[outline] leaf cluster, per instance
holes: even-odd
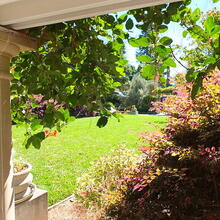
[[[14,77],[11,85],[12,101],[12,119],[17,125],[21,124],[25,124],[27,131],[27,140],[26,147],[32,144],[39,149],[40,142],[45,138],[42,133],[44,129],[52,129],[54,126],[59,131],[64,124],[70,119],[68,109],[78,106],[87,105],[90,111],[106,109],[103,105],[107,95],[112,93],[120,83],[115,83],[113,78],[118,78],[124,75],[124,65],[127,62],[121,56],[120,50],[123,45],[122,39],[126,37],[121,25],[112,14],[104,16],[91,18],[40,27],[29,30],[29,34],[39,39],[40,46],[36,51],[24,52],[12,60],[12,73]],[[44,109],[45,113],[42,117],[34,113],[35,109],[41,107],[43,102],[47,102]],[[36,95],[43,97],[39,103],[35,98]],[[103,118],[99,122],[103,127],[106,122]],[[107,114],[106,118],[110,116],[110,111],[103,111]]]

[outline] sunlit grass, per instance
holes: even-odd
[[[49,194],[49,205],[53,204],[72,194],[75,188],[76,178],[86,171],[89,166],[91,161],[98,159],[101,155],[108,154],[109,152],[120,144],[124,144],[129,148],[137,148],[137,144],[139,137],[135,132],[142,132],[146,130],[158,129],[152,125],[147,123],[152,123],[163,127],[166,123],[166,117],[156,116],[143,116],[125,115],[118,124],[117,119],[111,119],[106,127],[99,129],[101,128],[96,127],[97,118],[88,118],[78,119],[66,126],[61,133],[58,134],[57,137],[50,137],[44,141],[40,150],[35,149],[32,147],[27,150],[22,145],[24,137],[24,130],[13,125],[13,132],[14,146],[17,158],[21,157],[33,165],[34,183],[40,188],[48,190]],[[132,133],[128,131],[135,131]]]

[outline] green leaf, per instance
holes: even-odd
[[[169,5],[167,9],[167,12],[169,15],[176,14],[178,7],[179,4],[177,3],[173,3],[169,4]]]
[[[152,61],[152,58],[150,56],[146,55],[141,55],[137,57],[137,60],[141,62],[145,62],[148,63]]]
[[[44,127],[52,128],[54,124],[54,113],[52,112],[48,112],[50,113],[46,112],[44,116],[43,121]]]
[[[126,14],[122,14],[118,19],[119,22],[122,23],[126,21],[127,20],[127,16],[129,15]]]
[[[25,144],[25,148],[28,149],[32,143],[32,142],[31,138],[33,137],[28,138],[26,141],[27,142],[23,144]]]
[[[40,149],[41,145],[41,142],[39,138],[35,137],[33,137],[32,140],[32,145],[35,147],[33,148]]]
[[[68,109],[65,109],[64,113],[63,114],[65,121],[68,121],[70,117],[70,114]]]
[[[44,132],[40,132],[34,135],[35,136],[41,140],[42,142],[45,138],[45,133]]]
[[[130,17],[127,21],[125,26],[127,30],[131,30],[134,26],[134,25],[133,21]]]
[[[108,117],[104,116],[101,116],[97,122],[97,126],[100,128],[104,127],[104,125],[105,127],[108,122]]]
[[[124,117],[123,116],[121,113],[115,112],[112,114],[118,121],[119,123],[120,121],[120,119]]]
[[[211,36],[215,38],[215,34],[216,36],[217,37],[220,33],[220,25],[215,25],[211,32]]]
[[[165,73],[164,72],[167,67],[166,65],[160,65],[158,69],[158,73],[161,75]]]
[[[216,54],[220,56],[220,35],[219,33],[218,41],[217,45],[219,45],[214,49]]]
[[[129,62],[125,59],[120,59],[120,60],[116,62],[116,64],[123,65],[123,66],[127,64]]]
[[[193,100],[200,91],[202,87],[203,82],[203,78],[201,74],[198,74],[197,78],[196,79],[196,80],[193,85],[191,95],[191,97]]]
[[[169,28],[165,25],[159,25],[158,29],[159,33],[163,33],[167,31],[168,29]]]
[[[160,77],[160,83],[163,83],[161,84],[166,85],[167,81],[165,77]]]
[[[117,38],[117,42],[120,44],[124,44],[123,40],[121,38]]]
[[[44,132],[40,132],[36,134],[33,134],[35,135],[29,137],[25,145],[26,149],[27,149],[31,146],[29,145],[33,145],[36,149],[40,149],[42,141],[45,139],[45,134]]]
[[[43,127],[40,123],[40,120],[34,120],[31,124],[31,128],[34,132],[35,131],[38,129],[42,128]]]
[[[113,85],[114,87],[118,87],[122,85],[121,84],[120,82],[114,82]]]
[[[107,17],[106,21],[111,24],[114,23],[115,19],[115,17],[111,15],[107,15]]]
[[[133,38],[132,38],[128,40],[128,42],[131,46],[135,47],[139,47],[140,46],[138,42],[137,43],[137,39]]]
[[[142,70],[142,74],[141,75],[145,78],[152,79],[154,76],[156,72],[156,69],[155,65],[152,64],[148,64],[144,66]]]
[[[162,57],[167,57],[171,51],[171,49],[169,48],[163,47],[165,46],[159,45],[161,46],[156,46],[155,49],[158,54]]]
[[[131,46],[136,47],[144,47],[149,46],[149,38],[147,37],[143,37],[143,36],[137,39],[133,38],[132,38],[128,41]]]
[[[166,46],[170,45],[173,41],[171,38],[167,37],[163,37],[160,39],[160,43],[164,45],[165,46]]]
[[[204,25],[204,26],[207,32],[208,31],[210,33],[214,27],[215,26],[214,17],[212,16],[210,16],[205,20]]]
[[[65,121],[64,110],[65,109],[61,108],[56,112],[55,113],[55,117],[60,120],[63,121]]]
[[[204,60],[204,62],[205,66],[207,64],[214,64],[216,62],[216,58],[212,57],[210,57]]]
[[[213,0],[213,3],[215,3],[219,2],[219,0]]]
[[[194,81],[198,73],[193,69],[195,68],[192,68],[187,72],[186,77],[187,82],[191,82]]]
[[[176,67],[176,64],[173,59],[169,57],[170,58],[168,58],[164,61],[164,65],[165,64],[170,67]]]
[[[189,32],[186,30],[184,30],[182,36],[185,38],[188,34]]]
[[[198,8],[196,8],[192,13],[191,19],[195,22],[199,20],[201,16],[201,10]]]
[[[120,72],[120,75],[124,75],[124,68],[117,66],[116,65],[116,70],[119,74]]]
[[[201,86],[199,86],[199,85],[194,83],[193,86],[191,94],[191,98],[194,99],[195,99],[195,97],[199,92],[201,88]]]
[[[73,107],[75,107],[77,104],[78,99],[77,98],[75,95],[70,95],[69,98],[69,100]]]

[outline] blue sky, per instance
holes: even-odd
[[[165,34],[165,35],[170,37],[173,39],[174,43],[174,44],[178,44],[183,46],[187,46],[189,43],[190,42],[189,39],[185,38],[182,37],[182,34],[183,30],[178,24],[172,23],[170,24],[169,25],[169,29]],[[192,0],[192,2],[190,6],[193,10],[197,8],[200,8],[203,13],[204,11],[204,13],[216,7],[219,11],[220,9],[220,2],[216,3],[213,3],[212,0]],[[136,60],[136,48],[133,47],[127,44],[126,43],[126,48],[127,50],[126,55],[128,60],[131,65],[138,66],[138,64]],[[177,65],[177,67],[171,69],[171,74],[174,75],[177,73],[185,71],[183,67],[179,65]],[[139,35],[140,33],[141,32],[137,29],[135,30],[134,30],[132,34],[134,37]]]

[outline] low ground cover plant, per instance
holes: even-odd
[[[108,154],[110,155],[103,156],[98,160],[92,162],[91,166],[86,174],[77,179],[77,187],[76,197],[78,201],[88,208],[93,208],[101,209],[105,207],[105,202],[112,197],[116,196],[115,190],[123,177],[130,172],[130,169],[134,168],[137,164],[140,159],[140,157],[134,149],[129,149],[124,146],[120,146]]]

